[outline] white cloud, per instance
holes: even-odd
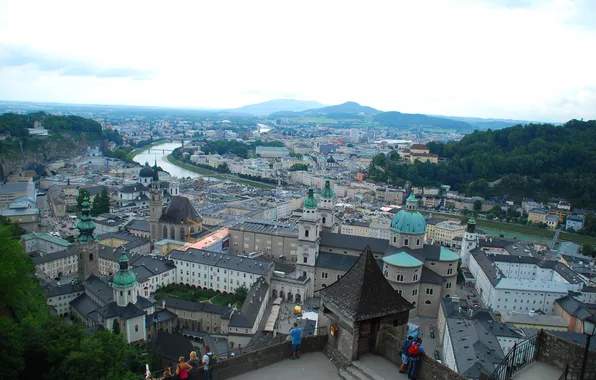
[[[6,0],[0,3],[0,99],[194,107],[232,107],[288,95],[332,104],[352,100],[382,109],[435,114],[544,120],[565,120],[571,117],[596,118],[596,109],[585,91],[596,86],[596,32],[585,15],[595,14],[596,7],[588,1],[509,1],[436,0],[420,2],[406,1],[180,1],[172,2],[142,1],[106,1],[100,2]],[[2,65],[2,46],[16,46],[54,63],[77,62],[76,71],[45,70],[33,61],[28,65]]]

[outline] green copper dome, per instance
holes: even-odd
[[[77,225],[79,233],[78,241],[81,243],[86,243],[94,239],[93,233],[95,229],[95,225],[92,221],[90,214],[90,210],[89,197],[85,196],[81,205],[81,210],[82,212],[81,219]]]
[[[308,191],[308,195],[304,202],[304,208],[307,209],[316,209],[317,207],[317,202],[315,198],[314,197],[314,192],[312,186]]]
[[[325,186],[321,193],[321,197],[323,198],[327,198],[329,199],[334,197],[334,193],[330,185],[330,180],[328,179],[326,179]]]
[[[136,276],[134,272],[128,268],[128,264],[129,260],[124,250],[119,260],[120,264],[120,269],[113,277],[113,286],[119,288],[127,288],[132,287],[137,284]]]
[[[390,228],[394,232],[410,234],[424,234],[426,230],[426,223],[424,218],[419,212],[415,211],[408,211],[401,209],[395,216],[392,220]]]

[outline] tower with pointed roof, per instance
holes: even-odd
[[[330,185],[330,180],[326,179],[324,188],[321,192],[321,195],[319,203],[319,210],[321,218],[321,223],[323,227],[328,228],[332,228],[334,224],[334,217],[333,210],[335,197]]]
[[[79,281],[84,281],[92,274],[99,275],[98,264],[99,259],[98,254],[98,244],[95,239],[94,234],[95,226],[90,215],[90,209],[89,198],[86,196],[83,200],[81,210],[82,214],[79,222],[76,226],[79,232],[76,245],[79,252],[78,265],[78,273]]]
[[[307,292],[306,298],[311,298],[314,290],[315,264],[318,257],[321,235],[321,218],[318,209],[318,203],[314,196],[314,191],[312,187],[308,191],[308,195],[305,200],[303,206],[303,214],[298,224],[299,228],[298,234],[297,253],[297,259],[296,268],[298,273],[311,279]]]
[[[125,251],[123,250],[119,260],[119,270],[113,277],[112,283],[113,291],[113,298],[119,307],[126,307],[129,303],[136,304],[137,300],[138,285],[135,274],[129,267],[129,259]]]
[[[475,230],[476,222],[473,218],[469,218],[467,222],[467,227],[463,237],[462,244],[460,252],[460,257],[462,261],[461,266],[467,268],[468,268],[470,260],[471,251],[478,246],[478,238]]]
[[[390,227],[390,237],[389,244],[397,248],[406,247],[412,249],[419,249],[423,248],[424,242],[424,236],[426,232],[426,222],[423,216],[417,210],[418,202],[412,191],[406,200],[406,204],[404,208],[397,213],[392,220]]]
[[[150,206],[150,213],[149,217],[150,225],[150,234],[152,243],[159,240],[159,221],[162,215],[163,210],[161,184],[156,174],[155,178],[151,183],[149,206]]]
[[[376,334],[383,325],[393,327],[408,325],[409,311],[414,307],[396,291],[385,278],[369,246],[367,246],[353,266],[338,280],[329,286],[318,291],[322,301],[318,314],[319,324],[331,325],[333,329],[337,329],[334,334],[329,335],[328,345],[339,351],[349,362],[358,359],[361,355],[371,352],[376,341]]]

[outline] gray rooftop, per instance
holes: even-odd
[[[92,294],[101,301],[104,305],[108,305],[109,303],[113,302],[113,290],[108,284],[98,277],[94,275],[90,275],[83,283],[86,292]]]
[[[388,240],[357,236],[339,234],[323,231],[321,234],[321,243],[320,241],[321,250],[323,250],[325,246],[337,248],[342,248],[363,251],[368,245],[374,254],[380,253],[383,255],[388,248],[389,244]]]
[[[298,237],[298,231],[297,227],[291,224],[287,223],[281,223],[272,221],[255,219],[251,219],[248,221],[246,221],[239,224],[230,228],[232,230],[237,230],[258,233],[271,234],[288,237]]]
[[[252,328],[254,325],[258,315],[258,313],[263,302],[266,302],[269,286],[263,277],[260,277],[251,287],[243,304],[241,310],[232,313],[229,323],[229,327],[248,328]]]
[[[32,258],[33,262],[37,265],[50,262],[61,259],[69,257],[73,257],[77,255],[77,250],[74,246],[70,246],[66,249],[62,250],[51,253],[45,254]]]
[[[150,224],[148,220],[140,219],[134,219],[125,227],[128,229],[137,230],[147,232],[151,231],[150,230]]]
[[[266,275],[274,265],[271,261],[260,259],[254,259],[241,257],[231,254],[224,254],[191,248],[185,251],[174,250],[169,253],[167,257],[171,260],[177,260],[188,261],[200,264],[208,265],[233,270],[261,275]]]
[[[48,284],[43,287],[44,292],[47,298],[69,294],[83,291],[84,289],[83,285],[78,282],[73,283],[68,281],[67,283],[59,285],[54,285]]]

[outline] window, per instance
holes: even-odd
[[[396,237],[393,237],[393,242],[396,243],[396,239],[397,241]]]
[[[416,245],[419,246],[420,244],[420,239],[417,239],[416,241]]]
[[[139,330],[139,326],[137,325],[135,325],[135,332],[138,332]]]
[[[323,225],[326,221],[326,219],[324,216],[322,219],[322,220]]]
[[[425,303],[425,304],[430,305],[431,303],[431,301],[430,300],[426,300]]]
[[[387,277],[388,277],[388,272],[386,269],[384,272],[384,276]]]
[[[397,293],[400,295],[402,295],[402,290],[401,289],[397,289]]]
[[[400,274],[397,274],[396,277],[396,281],[399,282],[403,282],[404,280],[404,276]]]
[[[322,272],[321,274],[321,278],[325,279],[328,278],[328,273],[326,272]]]
[[[303,257],[303,263],[307,263],[307,257]]]
[[[337,276],[337,280],[338,280],[343,276],[338,274]]]
[[[309,237],[309,230],[305,230],[304,232],[304,236],[307,237]]]
[[[452,287],[452,283],[448,282],[447,284],[446,282],[446,289],[450,289]]]
[[[416,282],[416,280],[417,282],[419,277],[417,273],[414,273],[412,279],[412,281]]]
[[[451,275],[453,273],[453,269],[452,268],[448,268],[447,271],[447,275]]]
[[[418,289],[413,289],[412,292],[412,296],[417,296],[418,294]]]
[[[426,288],[426,295],[432,295],[433,293],[433,289],[431,288]]]
[[[123,296],[124,294],[124,292],[122,291],[120,291],[120,296]]]
[[[406,245],[407,246],[409,242],[409,239],[406,238],[404,241],[404,245]]]

